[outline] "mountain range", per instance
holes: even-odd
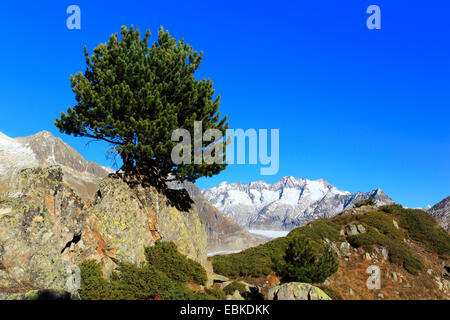
[[[372,198],[377,206],[389,204],[393,202],[380,188],[366,193],[358,192],[353,194],[349,192],[340,190],[322,179],[318,180],[310,180],[290,176],[281,178],[276,184],[268,184],[262,181],[252,182],[247,184],[223,182],[216,187],[201,191],[206,199],[220,211],[246,229],[273,230],[291,230],[316,219],[333,217],[344,210],[351,208],[356,202]]]
[[[284,177],[274,185],[259,181],[246,184],[224,182],[213,188],[201,191],[192,183],[184,183],[184,187],[196,204],[200,218],[207,229],[208,239],[208,252],[241,250],[268,240],[250,233],[245,229],[274,230],[288,231],[316,219],[332,217],[341,212],[352,207],[355,203],[372,197],[377,205],[389,204],[393,202],[380,188],[366,193],[358,192],[353,194],[339,189],[322,179],[312,180],[290,177]],[[74,149],[62,140],[54,136],[49,132],[43,131],[31,136],[16,138],[11,138],[0,132],[0,193],[8,189],[8,182],[22,170],[28,168],[58,166],[62,168],[65,180],[82,199],[89,200],[95,193],[101,180],[114,171],[110,168],[101,166],[95,162],[87,161]],[[430,209],[429,213],[441,222],[448,231],[449,203],[448,198]]]

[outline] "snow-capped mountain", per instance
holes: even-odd
[[[88,198],[97,190],[97,186],[99,181],[113,171],[111,168],[102,167],[96,163],[87,161],[75,150],[59,138],[57,138],[47,131],[43,131],[34,135],[20,138],[11,138],[0,132],[0,189],[7,188],[8,183],[12,177],[25,168],[45,167],[57,165],[63,169],[65,179],[81,197]]]
[[[206,199],[227,216],[242,226],[248,229],[281,230],[289,230],[305,224],[310,221],[320,218],[326,218],[334,216],[346,209],[350,208],[355,203],[372,197],[377,205],[389,204],[393,202],[380,188],[367,193],[358,192],[354,194],[346,191],[341,191],[324,180],[312,180],[290,177],[284,177],[275,184],[268,184],[262,181],[252,182],[248,184],[234,183],[230,184],[224,182],[213,188],[201,191]]]

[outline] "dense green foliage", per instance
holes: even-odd
[[[102,272],[97,262],[92,260],[88,260],[83,262],[80,266],[81,278],[81,287],[79,291],[80,297],[84,300],[104,300],[111,299],[111,293],[110,286],[107,280],[103,278]]]
[[[202,60],[202,53],[198,54],[193,48],[182,40],[177,41],[161,28],[158,35],[158,40],[149,46],[150,31],[147,31],[142,40],[139,30],[122,26],[120,41],[117,33],[111,36],[108,42],[99,44],[90,57],[85,47],[86,71],[71,77],[71,86],[78,104],[61,114],[61,118],[56,120],[55,124],[63,133],[105,141],[112,144],[124,163],[123,169],[127,172],[135,172],[145,175],[152,175],[165,179],[170,175],[181,181],[187,180],[194,181],[201,176],[211,176],[225,169],[226,163],[196,164],[192,161],[175,165],[171,160],[172,149],[179,143],[170,140],[175,129],[184,128],[194,137],[194,121],[202,121],[202,134],[209,129],[216,129],[224,135],[228,126],[226,118],[220,119],[219,108],[220,97],[214,98],[213,82],[208,79],[196,80],[194,74],[199,67]],[[188,158],[193,159],[194,146],[191,147]],[[212,141],[202,141],[202,149]]]
[[[287,238],[279,238],[262,245],[245,250],[241,252],[228,255],[224,255],[214,256],[210,258],[215,272],[229,277],[244,276],[249,276],[258,277],[272,273],[274,265],[272,261],[282,257],[287,247],[288,242]]]
[[[298,236],[302,237],[306,237],[318,242],[321,242],[324,237],[332,241],[335,241],[339,239],[340,235],[341,224],[346,221],[345,217],[341,217],[343,218],[337,220],[325,219],[318,219],[309,224],[304,227],[295,229],[289,233],[290,237]]]
[[[334,255],[328,247],[322,248],[317,242],[305,237],[295,237],[290,242],[282,260],[278,261],[275,266],[276,273],[281,277],[283,282],[296,282],[317,283],[321,283],[338,270],[338,264]]]
[[[247,290],[246,286],[242,283],[235,281],[233,281],[233,282],[227,285],[223,290],[227,295],[233,295],[236,290],[242,295],[243,294],[247,291]]]
[[[218,300],[226,300],[227,296],[224,291],[217,287],[206,287],[205,290],[206,293],[214,298]]]
[[[162,259],[156,258],[150,247],[146,249],[147,263],[140,265],[122,262],[111,276],[109,281],[104,279],[99,264],[94,261],[85,261],[80,265],[81,275],[81,284],[80,295],[83,300],[148,300],[152,299],[175,300],[201,300],[212,298],[203,293],[190,290],[185,287],[187,281],[194,281],[202,284],[205,280],[202,274],[199,279],[194,273],[206,274],[204,269],[200,265],[178,253],[176,246],[170,243],[166,246],[158,242],[155,250]],[[162,265],[163,261],[170,261],[175,262],[180,271],[174,272],[174,266],[170,265]]]
[[[404,267],[408,272],[415,274],[422,269],[423,265],[420,259],[412,253],[404,239],[415,240],[424,243],[429,251],[434,252],[447,258],[450,254],[450,235],[440,227],[436,221],[422,210],[406,209],[397,204],[383,207],[375,211],[353,214],[342,214],[330,219],[318,219],[305,226],[292,230],[286,238],[279,238],[265,244],[230,255],[216,256],[210,258],[214,268],[215,272],[231,277],[242,276],[249,276],[258,277],[269,274],[277,270],[276,263],[282,260],[291,239],[305,237],[323,246],[323,238],[338,242],[346,240],[354,247],[362,247],[370,253],[376,245],[385,247],[388,251],[390,261]],[[363,225],[368,232],[349,236],[341,235],[341,231],[350,223]],[[400,229],[395,228],[394,221],[398,223]]]
[[[153,247],[146,248],[145,251],[146,259],[148,264],[165,273],[170,279],[180,282],[192,282],[203,285],[207,282],[207,275],[205,270],[199,263],[188,258],[180,253],[177,249],[175,243],[169,242],[157,241]]]
[[[422,210],[412,209],[407,209],[403,208],[399,205],[382,206],[381,210],[397,218],[401,227],[407,231],[409,236],[414,240],[419,241],[426,244],[428,249],[442,256],[450,256],[450,235],[443,229],[439,225],[434,218]]]
[[[371,198],[355,203],[355,207],[358,208],[364,206],[368,206],[368,205],[372,206],[375,205],[375,202],[373,198]]]

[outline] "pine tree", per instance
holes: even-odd
[[[278,275],[282,277],[283,282],[289,282],[293,281],[297,282],[316,283],[321,283],[338,270],[338,264],[334,255],[328,247],[323,248],[312,240],[302,237],[296,237],[291,240],[286,251],[282,262],[278,262],[276,267]]]
[[[84,47],[87,66],[86,72],[71,76],[71,87],[76,96],[77,105],[67,110],[67,114],[61,112],[61,118],[56,120],[55,124],[63,133],[105,141],[113,145],[113,149],[123,160],[123,170],[127,173],[137,173],[166,181],[169,176],[181,181],[186,180],[193,182],[199,177],[215,175],[225,169],[226,164],[193,164],[183,163],[176,166],[171,160],[171,151],[178,142],[171,141],[172,132],[179,128],[185,128],[194,138],[194,121],[202,121],[203,132],[209,129],[218,129],[224,136],[228,126],[226,117],[220,119],[219,108],[220,96],[214,99],[213,82],[209,79],[198,80],[194,78],[195,71],[199,68],[203,53],[199,54],[183,40],[177,41],[161,28],[158,34],[158,40],[149,48],[150,31],[147,30],[142,40],[139,30],[122,26],[120,41],[117,33],[112,35],[107,43],[100,44],[94,50],[91,57]],[[204,149],[210,142],[205,142],[201,145]]]

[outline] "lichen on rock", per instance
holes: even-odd
[[[64,181],[62,168],[57,167],[22,170],[8,193],[3,195],[0,205],[0,269],[9,277],[3,277],[2,285],[7,285],[6,279],[13,279],[15,284],[38,289],[53,289],[73,292],[76,287],[72,282],[74,268],[85,260],[93,259],[99,262],[106,277],[110,275],[119,261],[138,263],[145,261],[144,248],[151,246],[159,239],[175,242],[182,253],[202,264],[208,270],[206,234],[204,227],[201,223],[194,205],[188,210],[180,210],[171,205],[165,195],[152,187],[139,184],[135,185],[128,184],[118,175],[111,175],[102,181],[95,198],[86,204]]]
[[[21,283],[29,283],[39,288],[56,288],[63,289],[65,285],[66,271],[67,267],[71,266],[71,261],[65,259],[61,252],[68,242],[72,240],[75,235],[80,233],[84,223],[83,202],[62,180],[63,173],[60,168],[51,167],[44,169],[25,169],[19,175],[16,182],[6,196],[6,201],[0,206],[0,210],[7,213],[0,216],[0,246],[2,250],[1,261],[4,268],[12,278]]]
[[[269,300],[332,300],[324,291],[319,288],[306,283],[293,282],[287,283],[273,288],[269,290]]]

